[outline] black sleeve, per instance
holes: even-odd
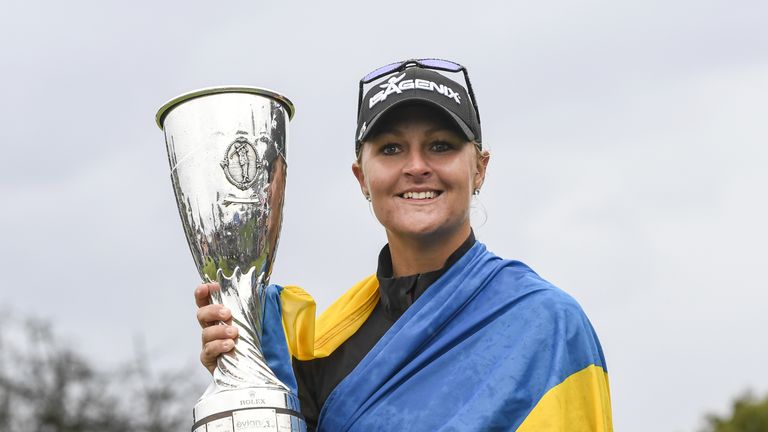
[[[318,406],[316,394],[314,390],[317,388],[314,381],[317,376],[316,371],[313,371],[315,365],[311,362],[305,362],[292,358],[292,364],[298,387],[298,394],[301,407],[301,412],[305,419],[307,426],[307,432],[315,432],[316,430],[321,407]]]

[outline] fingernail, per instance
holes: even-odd
[[[231,350],[234,346],[234,343],[231,341],[225,341],[223,344],[224,349],[227,351]]]
[[[225,308],[220,309],[220,315],[221,317],[225,317],[229,315],[230,314],[230,310],[228,308],[224,307]]]
[[[234,327],[228,327],[226,330],[226,334],[229,336],[235,336],[236,331]]]

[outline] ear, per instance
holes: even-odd
[[[475,166],[476,171],[474,179],[474,189],[480,189],[483,185],[487,169],[490,159],[490,154],[487,150],[483,150],[477,155],[476,168]]]
[[[365,176],[363,170],[361,166],[357,161],[352,164],[352,171],[358,182],[360,186],[361,190],[365,197],[371,196],[368,189],[367,185],[365,181]]]

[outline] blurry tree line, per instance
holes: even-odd
[[[191,377],[196,376],[188,369],[169,371],[155,371],[150,366],[151,356],[137,351],[134,359],[121,366],[110,369],[99,368],[97,359],[87,358],[65,343],[57,336],[50,323],[43,320],[14,318],[12,314],[2,313],[0,317],[0,432],[175,432],[191,430],[192,407],[206,385]]]
[[[703,432],[768,432],[768,395],[762,398],[758,398],[752,392],[747,392],[737,398],[732,402],[731,413],[721,416],[710,414],[705,417],[706,426]]]

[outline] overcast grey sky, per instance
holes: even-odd
[[[482,115],[484,142],[493,153],[481,199],[488,217],[477,236],[499,255],[521,260],[579,299],[598,331],[608,360],[616,431],[695,431],[705,411],[720,411],[744,388],[768,392],[768,284],[766,280],[768,153],[768,4],[764,1],[693,1],[283,2],[241,1],[108,2],[3,0],[0,16],[0,134],[1,248],[5,277],[0,306],[50,319],[73,344],[107,366],[131,357],[135,338],[143,338],[159,365],[194,365],[200,345],[192,297],[197,277],[175,207],[162,134],[153,121],[154,112],[167,99],[196,88],[227,83],[272,87],[296,103],[288,151],[289,170],[283,231],[272,282],[301,285],[314,295],[321,309],[360,278],[375,271],[375,257],[386,239],[351,175],[358,77],[385,63],[410,57],[444,57],[468,65]]]

